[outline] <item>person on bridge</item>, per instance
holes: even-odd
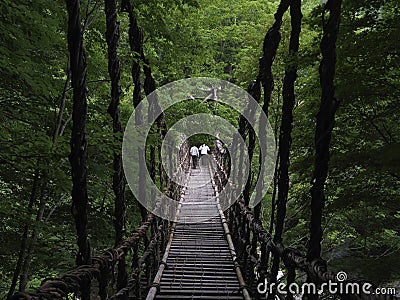
[[[202,144],[199,148],[202,165],[206,165],[207,163],[207,162],[208,156],[207,158],[208,153],[210,150],[210,149],[206,144]]]
[[[192,165],[193,169],[196,169],[199,155],[199,150],[196,146],[192,146],[190,149],[190,154],[192,157]]]

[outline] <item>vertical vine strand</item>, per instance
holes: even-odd
[[[335,113],[338,107],[339,102],[334,93],[334,81],[336,58],[336,42],[339,28],[341,9],[341,0],[329,0],[325,6],[323,14],[326,10],[330,12],[329,18],[323,27],[324,34],[320,46],[322,55],[322,59],[319,68],[321,90],[322,88],[321,104],[316,118],[315,143],[315,154],[314,171],[312,180],[311,197],[310,240],[307,253],[307,258],[313,266],[318,260],[323,266],[323,270],[326,270],[326,263],[320,258],[321,252],[321,244],[323,232],[321,227],[323,209],[325,204],[325,199],[324,188],[328,173],[329,153],[330,142],[335,120]],[[310,294],[309,299],[318,299],[318,294]],[[311,273],[308,277],[308,281],[313,280]]]
[[[88,238],[88,222],[87,209],[88,205],[87,182],[87,146],[86,133],[87,111],[87,89],[86,85],[87,67],[86,53],[84,49],[83,40],[83,35],[81,25],[80,4],[80,0],[67,0],[66,5],[68,13],[68,48],[70,57],[71,77],[71,83],[73,90],[73,108],[72,115],[73,125],[70,144],[71,148],[71,152],[69,158],[72,171],[72,213],[74,217],[77,234],[78,244],[78,251],[76,259],[77,265],[90,264],[91,262],[90,246]],[[81,288],[82,299],[90,299],[90,284],[88,283]]]
[[[120,37],[119,26],[116,8],[117,4],[116,0],[109,0],[105,2],[106,28],[106,39],[108,47],[108,71],[111,81],[111,101],[108,108],[108,112],[112,118],[113,122],[113,128],[114,138],[120,145],[123,131],[120,119],[120,112],[119,108],[121,88],[119,83],[121,70],[118,54],[118,46]],[[126,207],[125,198],[125,182],[122,164],[122,157],[120,152],[114,151],[113,166],[114,171],[113,180],[113,189],[115,197],[114,212],[115,247],[122,241],[124,235]],[[124,258],[118,261],[117,290],[127,285],[127,279],[126,262]]]
[[[294,84],[297,77],[297,55],[299,47],[299,40],[301,28],[301,21],[302,17],[300,0],[292,0],[290,5],[291,27],[291,32],[289,46],[289,53],[290,61],[286,67],[282,91],[283,95],[282,116],[281,121],[279,141],[279,157],[278,182],[277,218],[274,239],[274,243],[282,243],[282,236],[284,229],[284,223],[285,219],[289,188],[289,176],[290,154],[292,139],[291,135],[293,124],[293,112],[295,101]],[[279,258],[275,255],[271,271],[271,277],[276,278],[279,268]]]
[[[133,60],[131,72],[134,88],[132,97],[133,105],[136,111],[135,115],[136,119],[135,120],[136,124],[143,124],[143,116],[140,110],[139,104],[142,100],[141,93],[141,71],[140,62],[143,44],[143,33],[137,22],[137,19],[134,13],[132,4],[130,0],[122,0],[121,5],[123,11],[127,12],[129,17],[129,41],[130,49],[133,55]],[[139,149],[138,152],[139,161],[140,174],[139,183],[140,188],[138,197],[139,195],[143,204],[145,202],[146,192],[145,193],[146,180],[144,175],[146,166],[145,159],[145,149]],[[142,221],[146,219],[147,212],[145,207],[139,204],[139,208],[141,212]]]
[[[321,226],[322,214],[325,200],[324,187],[328,173],[329,151],[331,137],[334,124],[334,116],[339,104],[338,100],[334,94],[334,81],[336,57],[336,41],[339,27],[341,10],[341,0],[329,0],[324,9],[330,11],[330,15],[328,20],[323,29],[324,33],[320,46],[322,55],[322,59],[319,67],[320,81],[322,92],[321,102],[317,117],[315,135],[315,149],[316,147],[314,170],[312,181],[311,196],[311,205],[310,240],[307,257],[310,261],[320,257],[321,250],[322,230]]]
[[[276,55],[281,38],[281,34],[280,30],[282,23],[282,19],[290,4],[290,0],[281,0],[281,1],[275,14],[275,22],[265,35],[263,46],[263,55],[259,61],[259,74],[258,72],[257,80],[261,82],[264,90],[264,99],[262,108],[267,117],[269,116],[269,112],[268,112],[274,86],[274,80],[272,70],[272,65]],[[267,264],[269,255],[268,250],[265,244],[262,244],[261,250],[263,265],[262,263],[259,270],[261,273],[260,280],[262,280],[264,275],[267,273]],[[261,197],[264,186],[262,183],[256,190],[256,200]],[[265,137],[267,134],[265,126],[259,126],[259,135]],[[261,201],[258,206],[255,207],[254,211],[257,219],[259,218],[261,207]],[[259,174],[264,174],[264,165],[260,157],[260,163]],[[267,146],[264,142],[260,141],[260,148],[266,148]]]

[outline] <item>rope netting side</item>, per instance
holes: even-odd
[[[144,299],[148,293],[148,292],[154,285],[153,280],[161,265],[165,263],[162,258],[166,251],[171,232],[174,228],[173,222],[167,221],[157,217],[155,222],[153,222],[153,231],[150,241],[142,251],[142,256],[136,260],[132,265],[132,271],[129,277],[127,286],[115,293],[110,299],[124,299],[127,295],[135,297],[135,299]],[[189,173],[190,164],[189,147],[186,140],[182,145],[178,157],[178,167],[172,176],[172,180],[170,180],[166,190],[169,191],[169,196],[179,202],[183,191],[184,187],[175,183],[176,182],[184,182]],[[161,205],[161,201],[158,201],[155,210]]]
[[[171,222],[163,220],[151,213],[149,213],[146,218],[137,229],[133,230],[129,236],[117,246],[104,252],[103,254],[92,257],[92,263],[80,266],[59,278],[45,279],[37,290],[31,293],[16,293],[11,299],[61,299],[72,295],[79,296],[81,288],[88,285],[92,287],[91,299],[98,295],[100,299],[123,299],[131,295],[138,299],[140,299],[146,295],[151,286],[155,274],[159,267],[162,255],[165,251],[171,228]],[[131,258],[130,273],[127,286],[119,290],[115,290],[114,282],[103,279],[113,276],[117,273],[117,263],[126,258]],[[190,161],[188,146],[184,144],[179,157],[180,166],[177,170],[174,176],[185,176],[189,173]],[[170,184],[170,187],[181,192],[183,187]],[[145,238],[150,235],[150,243],[145,243]],[[161,205],[161,201],[157,201],[156,208]],[[100,286],[105,283],[108,286]],[[179,194],[174,191],[173,195]]]

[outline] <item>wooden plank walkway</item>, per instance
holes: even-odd
[[[188,183],[188,187],[185,193],[175,230],[167,262],[167,267],[164,271],[161,279],[159,292],[155,298],[159,300],[166,299],[243,299],[225,233],[219,213],[208,167],[201,167],[197,169],[192,169]],[[201,223],[196,222],[198,218],[203,219]]]

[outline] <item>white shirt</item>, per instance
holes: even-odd
[[[192,146],[190,150],[190,155],[194,156],[198,156],[199,155],[199,151],[197,147],[196,146]]]
[[[201,145],[203,146],[199,146],[201,147],[199,148],[202,155],[207,154],[209,153],[207,152],[211,150],[210,149],[207,145]]]

